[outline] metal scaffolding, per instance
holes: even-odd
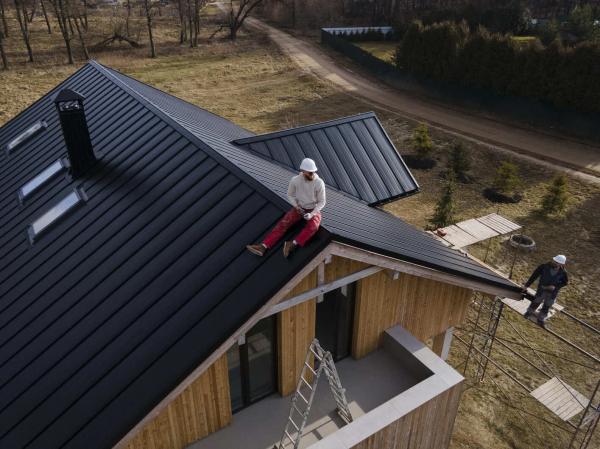
[[[564,449],[589,449],[600,419],[600,359],[590,351],[574,343],[546,326],[543,330],[586,358],[590,364],[577,364],[592,371],[598,380],[592,394],[589,398],[578,392],[557,375],[551,365],[542,356],[554,354],[533,347],[528,340],[503,313],[506,308],[502,298],[475,293],[465,327],[459,329],[454,338],[467,348],[466,360],[461,364],[463,375],[474,384],[484,382],[487,370],[490,364],[518,385],[528,396],[542,404],[552,415],[554,420],[561,420],[561,425],[541,417],[538,418],[571,434],[569,444]],[[548,381],[533,390],[511,373],[509,368],[495,360],[492,353],[496,345],[533,368]],[[564,315],[583,330],[599,335],[599,331],[589,324],[569,313],[562,310],[558,314]],[[497,333],[501,323],[507,325],[518,337],[518,341],[498,337]],[[533,360],[515,349],[513,345],[529,348],[535,356]],[[535,413],[525,410],[519,409],[521,414],[525,413],[537,417]],[[516,313],[512,308],[507,309]],[[489,380],[495,384],[494,379]]]

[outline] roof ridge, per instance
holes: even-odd
[[[157,105],[141,93],[126,84],[117,77],[108,69],[101,64],[94,60],[90,60],[88,63],[104,76],[140,102],[162,120],[191,142],[206,152],[213,159],[233,173],[260,193],[268,200],[277,207],[284,211],[289,209],[289,204],[281,197],[239,167],[205,142],[164,111]],[[141,81],[136,80],[144,85]]]
[[[300,126],[258,135],[233,140],[232,143],[239,145],[244,145],[259,142],[270,139],[284,137],[304,132],[330,127],[361,120],[368,118],[377,118],[375,113],[370,111],[353,115],[315,123]]]

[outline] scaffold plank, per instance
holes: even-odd
[[[524,315],[531,303],[531,301],[526,299],[520,300],[515,300],[508,298],[503,298],[502,302],[506,305],[520,314]],[[565,307],[557,303],[555,303],[550,309],[548,314],[547,319],[549,319],[559,312],[563,310]],[[537,313],[531,316],[534,318],[537,318]]]
[[[589,403],[589,399],[561,380],[554,376],[547,382],[543,384],[535,390],[530,393],[532,396],[563,421],[567,421],[574,417],[585,409]]]

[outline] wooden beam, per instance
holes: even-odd
[[[325,282],[325,266],[326,262],[322,262],[324,263],[319,264],[317,274],[317,285],[320,286],[324,284]],[[320,294],[317,298],[317,302],[319,303],[323,301],[324,299],[324,294]]]
[[[266,317],[280,312],[295,306],[305,301],[312,299],[341,287],[352,283],[360,279],[367,277],[384,270],[382,267],[370,267],[338,279],[327,284],[322,285],[304,292],[294,297],[274,305],[266,313],[263,317]]]
[[[300,271],[254,315],[233,334],[214,352],[189,375],[156,406],[112,448],[115,449],[125,449],[128,443],[151,421],[157,416],[192,383],[229,349],[233,345],[237,343],[239,338],[247,333],[258,321],[264,317],[271,307],[279,302],[303,279],[330,255],[330,244],[312,260]]]
[[[436,270],[386,256],[337,242],[330,243],[331,250],[331,254],[359,261],[384,268],[401,272],[424,278],[430,279],[449,284],[458,286],[487,294],[517,299],[521,297],[520,293],[499,287],[494,286],[478,281],[467,279],[463,277]],[[515,282],[514,286],[519,286]]]
[[[387,270],[386,273],[391,280],[398,280],[400,275],[400,272],[395,270]]]

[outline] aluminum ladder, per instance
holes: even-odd
[[[331,353],[321,347],[317,339],[314,339],[309,347],[300,376],[295,393],[292,399],[290,411],[282,437],[279,443],[275,445],[273,449],[298,449],[304,428],[306,424],[314,398],[319,379],[322,373],[326,375],[329,385],[337,406],[338,415],[347,423],[351,423],[353,419],[349,409],[344,389],[341,384]],[[310,362],[314,355],[316,370],[311,367]],[[312,382],[308,379],[312,375]]]

